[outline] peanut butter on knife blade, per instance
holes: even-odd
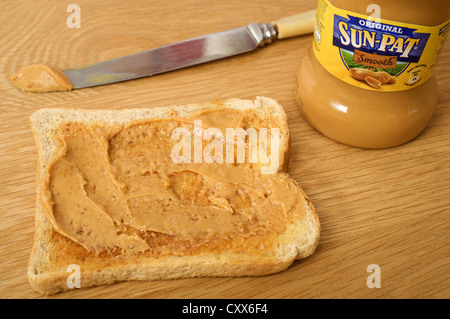
[[[249,52],[271,43],[276,39],[280,39],[307,34],[312,32],[314,28],[315,10],[288,17],[282,18],[271,23],[252,23],[246,26],[202,36],[174,43],[105,61],[61,71],[44,64],[31,65],[22,69],[11,79],[19,89],[32,92],[69,91],[76,89],[91,87],[136,79],[163,73],[232,56]]]
[[[33,64],[23,68],[15,75],[11,79],[14,83],[16,87],[22,90],[30,92],[41,92],[39,93],[58,91],[70,91],[73,89],[73,85],[66,75],[59,69],[43,64]]]

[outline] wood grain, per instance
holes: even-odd
[[[279,41],[255,52],[178,71],[128,82],[64,93],[35,94],[22,92],[14,88],[9,79],[20,67],[36,62],[47,63],[62,68],[74,67],[213,32],[225,30],[260,21],[270,22],[281,17],[315,8],[315,1],[265,1],[249,0],[207,1],[193,0],[175,1],[75,1],[81,7],[81,29],[69,29],[66,25],[68,2],[47,0],[39,2],[2,0],[0,27],[0,298],[41,298],[27,282],[26,269],[34,233],[36,151],[28,120],[31,112],[49,106],[111,109],[180,104],[232,97],[251,98],[260,95],[276,98],[284,107],[288,116],[292,138],[290,173],[310,197],[319,215],[322,227],[321,241],[315,254],[304,260],[296,262],[287,270],[278,274],[255,278],[202,278],[176,281],[132,282],[67,292],[50,298],[339,298],[450,298],[450,292],[450,186],[450,57],[449,42],[444,48],[436,72],[440,87],[438,107],[427,129],[415,140],[401,146],[384,150],[366,150],[350,147],[334,142],[312,129],[299,113],[294,94],[295,73],[300,58],[311,44],[312,35]],[[366,285],[368,264],[378,264],[381,268],[381,288],[369,289]]]

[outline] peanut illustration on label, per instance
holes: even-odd
[[[365,81],[367,84],[373,88],[378,89],[384,84],[391,84],[395,83],[395,76],[392,76],[388,73],[384,71],[375,71],[367,69],[361,68],[349,68],[350,74],[353,78],[361,81]]]

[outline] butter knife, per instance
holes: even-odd
[[[63,70],[63,72],[73,84],[74,89],[85,88],[130,80],[154,75],[203,63],[228,57],[252,51],[276,40],[312,33],[315,26],[316,11],[312,10],[277,20],[271,23],[252,23],[246,26],[221,32],[206,35],[175,43],[155,48],[145,51],[81,67]]]

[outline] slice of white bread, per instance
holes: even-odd
[[[31,284],[36,290],[46,295],[66,291],[73,287],[67,284],[73,269],[68,266],[75,264],[79,267],[81,288],[107,284],[122,281],[145,280],[158,280],[197,277],[228,277],[265,275],[281,271],[290,266],[295,259],[305,258],[314,252],[319,240],[320,226],[314,207],[296,182],[286,173],[289,157],[289,133],[287,117],[281,105],[271,98],[258,97],[254,100],[230,99],[207,103],[162,107],[142,108],[118,110],[94,110],[53,108],[38,110],[30,118],[38,151],[36,211],[35,237],[28,268],[28,277]],[[62,123],[78,123],[101,126],[126,125],[136,120],[153,119],[187,118],[204,110],[231,109],[252,112],[269,127],[277,127],[280,132],[279,170],[268,177],[261,177],[256,172],[255,179],[270,178],[287,185],[292,198],[285,202],[292,202],[286,218],[282,216],[278,219],[281,225],[264,225],[270,232],[270,227],[284,229],[281,233],[269,236],[254,237],[234,241],[230,246],[199,249],[185,249],[186,253],[167,251],[163,254],[125,254],[91,253],[77,243],[55,230],[43,207],[44,180],[52,160],[61,150],[62,144],[56,133]],[[251,208],[258,214],[259,206]]]

